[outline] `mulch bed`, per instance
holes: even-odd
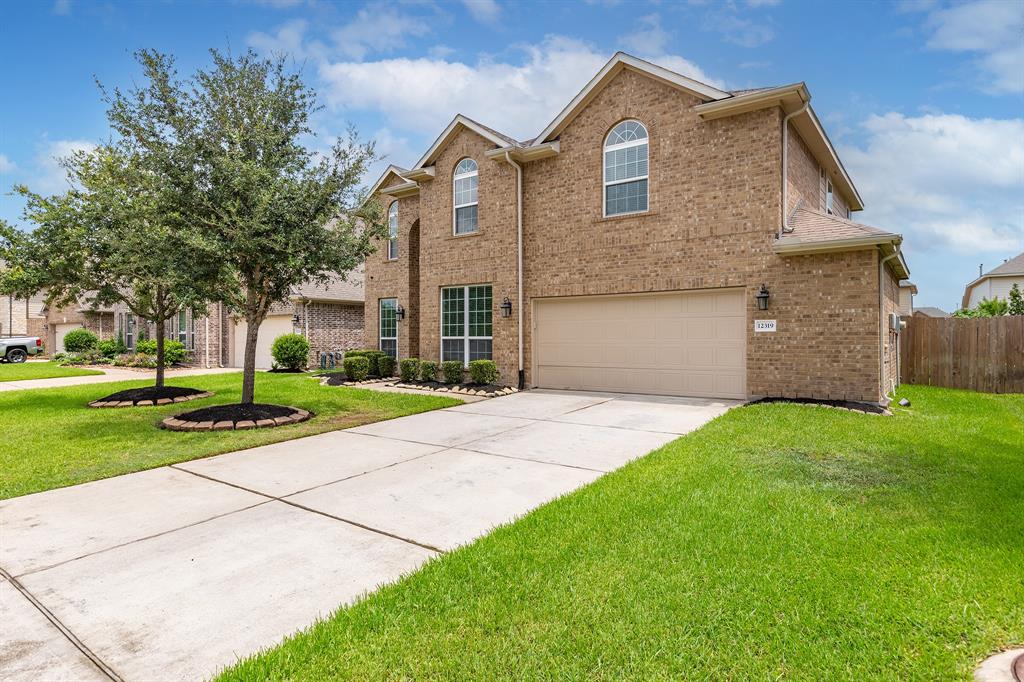
[[[294,407],[270,404],[227,404],[203,408],[164,419],[161,423],[162,428],[178,431],[203,431],[244,430],[256,428],[268,428],[303,422],[314,416],[311,412]]]
[[[172,386],[157,387],[153,386],[124,390],[93,401],[87,404],[91,407],[96,408],[129,407],[162,405],[185,402],[193,400],[211,397],[214,393],[192,388]]]
[[[277,368],[268,370],[267,369],[267,373],[294,374],[301,374],[306,372],[306,370],[297,368]]]
[[[514,387],[494,384],[480,385],[467,383],[455,384],[447,384],[439,382],[405,382],[395,379],[385,379],[373,378],[360,382],[353,382],[346,379],[344,374],[331,374],[323,381],[324,385],[357,387],[366,384],[377,384],[386,380],[387,385],[402,388],[432,391],[436,392],[493,397],[511,394],[518,391]]]
[[[836,400],[820,400],[805,398],[791,398],[769,397],[753,401],[748,404],[771,403],[789,403],[811,405],[840,409],[878,415],[891,416],[891,414],[886,408],[868,403]]]
[[[320,375],[323,379],[322,384],[332,386],[357,386],[381,383],[390,379],[377,377],[370,377],[358,382],[348,380],[344,372],[331,372]]]

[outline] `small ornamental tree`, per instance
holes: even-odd
[[[306,282],[323,283],[356,269],[374,249],[373,240],[385,234],[386,225],[379,205],[358,193],[366,167],[376,158],[372,143],[361,143],[354,131],[317,154],[303,144],[314,136],[309,117],[318,110],[315,94],[297,75],[285,69],[285,58],[263,59],[251,51],[236,57],[212,50],[212,67],[198,71],[186,85],[177,81],[172,59],[151,50],[136,54],[149,85],[125,94],[115,92],[112,108],[119,133],[148,141],[154,149],[171,148],[177,153],[160,155],[166,164],[166,176],[180,197],[180,219],[202,231],[204,242],[193,251],[196,260],[217,265],[214,296],[246,319],[241,403],[253,404],[257,334],[272,304],[285,300],[294,287]],[[158,120],[163,128],[150,125],[150,120]]]
[[[1008,315],[1024,315],[1024,295],[1022,293],[1018,284],[1014,282],[1009,293],[1009,298]]]

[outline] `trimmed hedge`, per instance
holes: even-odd
[[[121,339],[115,340],[107,340],[99,342],[97,346],[98,351],[104,358],[114,358],[115,356],[129,352],[127,348]]]
[[[400,378],[402,382],[411,382],[416,380],[418,376],[420,368],[420,361],[414,357],[402,360],[399,364],[400,370]]]
[[[282,335],[276,338],[272,344],[271,351],[274,360],[278,365],[287,369],[302,369],[306,367],[310,348],[308,340],[303,335],[291,333]]]
[[[367,357],[358,355],[350,357],[346,356],[343,361],[343,368],[347,378],[351,381],[361,381],[366,379],[369,373],[369,361]]]
[[[379,363],[381,357],[391,357],[386,353],[380,350],[364,349],[355,349],[346,351],[345,358],[354,357],[365,357],[369,363],[369,375],[374,376],[390,376],[390,373],[386,375],[381,374],[381,368]],[[393,373],[393,364],[391,370]]]
[[[164,344],[164,357],[165,365],[177,364],[185,360],[187,353],[183,344],[179,341],[172,339],[165,339]],[[136,342],[135,353],[153,356],[155,365],[155,358],[157,350],[157,343],[155,339],[149,339]]]
[[[378,374],[381,377],[389,377],[393,376],[396,362],[391,356],[385,353],[377,358]]]
[[[438,363],[434,361],[427,360],[423,361],[420,361],[419,366],[420,379],[425,382],[432,382],[437,381],[438,373]]]
[[[64,337],[63,342],[65,351],[69,353],[79,353],[95,349],[98,343],[98,338],[93,332],[80,328],[69,331]]]
[[[486,385],[496,383],[500,375],[495,362],[492,360],[480,359],[469,362],[469,371],[473,384]]]
[[[443,377],[444,383],[451,384],[461,383],[463,376],[463,365],[461,361],[453,360],[441,362],[441,370]]]

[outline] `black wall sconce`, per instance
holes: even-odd
[[[501,311],[501,315],[503,318],[507,318],[511,316],[512,310],[512,304],[509,298],[506,296],[500,306]]]
[[[395,311],[397,320],[404,320],[406,312],[403,306],[398,304]]]
[[[300,317],[297,313],[292,315],[292,322],[294,327],[298,327],[300,322]]]
[[[770,293],[764,284],[762,284],[760,289],[755,296],[758,310],[764,311],[768,309],[768,302],[770,297]]]

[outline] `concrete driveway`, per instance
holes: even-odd
[[[178,680],[204,678],[302,628],[415,569],[434,556],[457,547],[704,424],[739,402],[571,392],[533,391],[223,455],[0,502],[0,678],[7,680]]]

